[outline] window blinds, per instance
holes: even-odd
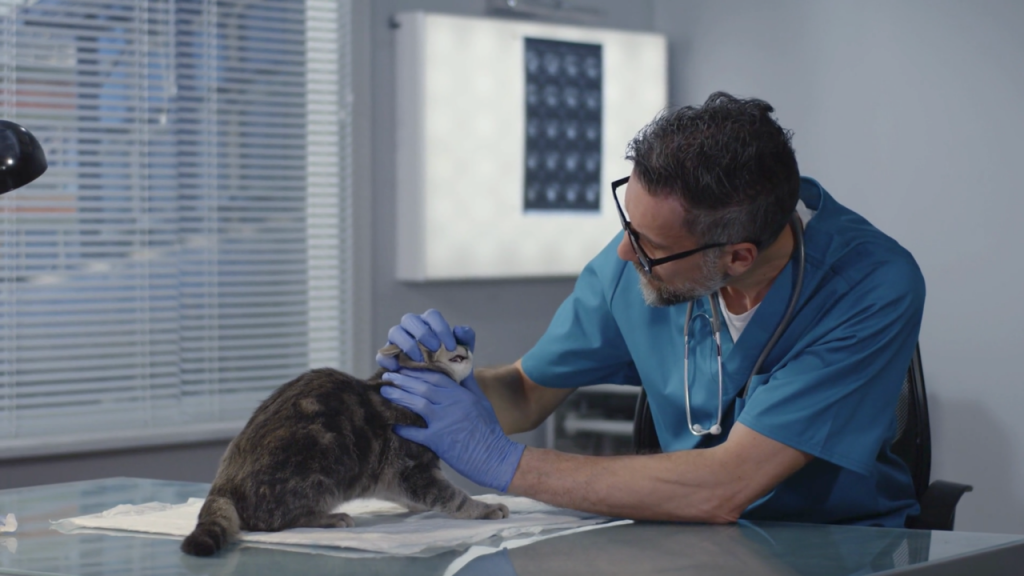
[[[39,180],[0,199],[0,457],[233,435],[272,389],[314,366],[350,367],[350,120],[349,1],[331,0],[0,0],[0,117],[21,123],[40,139],[51,167]]]

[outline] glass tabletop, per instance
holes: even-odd
[[[0,517],[14,512],[19,524],[16,534],[0,534],[0,574],[49,575],[189,575],[380,574],[524,576],[528,574],[663,574],[827,575],[845,576],[875,574],[1024,542],[1024,536],[759,522],[720,526],[656,523],[638,523],[563,536],[477,558],[463,566],[462,551],[451,551],[427,557],[341,558],[316,548],[298,552],[236,545],[209,559],[192,558],[179,552],[177,539],[135,535],[89,534],[63,534],[51,528],[51,521],[100,512],[121,504],[140,504],[148,502],[182,503],[191,497],[204,497],[210,485],[123,477],[0,491]]]

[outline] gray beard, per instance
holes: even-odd
[[[664,283],[646,274],[638,262],[632,262],[639,275],[639,284],[645,302],[648,306],[657,307],[666,307],[689,302],[709,295],[723,287],[730,276],[718,269],[718,262],[719,250],[712,250],[702,255],[702,270],[700,276],[684,284],[675,286]]]

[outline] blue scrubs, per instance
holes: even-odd
[[[666,451],[711,447],[725,441],[735,421],[816,458],[746,510],[742,518],[902,527],[907,516],[919,513],[908,468],[890,452],[898,395],[918,338],[925,295],[924,278],[911,254],[860,216],[839,204],[814,179],[802,178],[800,196],[809,209],[818,211],[805,229],[806,264],[803,285],[792,322],[751,382],[746,398],[737,397],[758,358],[782,318],[792,293],[796,262],[792,259],[772,286],[736,343],[722,325],[724,404],[721,436],[692,436],[687,427],[684,396],[683,334],[687,305],[653,308],[643,302],[635,267],[617,257],[618,236],[588,264],[542,338],[521,360],[525,374],[538,384],[549,387],[573,387],[609,383],[645,386],[661,447]],[[707,428],[715,422],[718,406],[717,362],[709,322],[698,314],[709,313],[707,298],[695,302],[691,327],[690,386],[692,421]]]

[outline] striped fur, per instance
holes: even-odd
[[[295,527],[352,527],[352,517],[332,511],[347,500],[371,496],[388,499],[417,510],[438,510],[462,519],[492,519],[508,517],[507,507],[478,502],[444,479],[437,456],[426,447],[400,438],[391,431],[393,424],[426,425],[419,416],[384,399],[380,394],[382,370],[365,382],[335,369],[314,369],[281,386],[258,407],[243,430],[227,447],[194,531],[182,542],[181,551],[194,556],[211,556],[237,538],[239,531],[277,531]],[[450,353],[443,348],[436,354],[425,351],[426,363],[416,363],[399,354],[401,365],[443,371],[459,380],[471,370],[471,354],[461,347]],[[387,347],[381,352],[398,356],[397,348]]]

